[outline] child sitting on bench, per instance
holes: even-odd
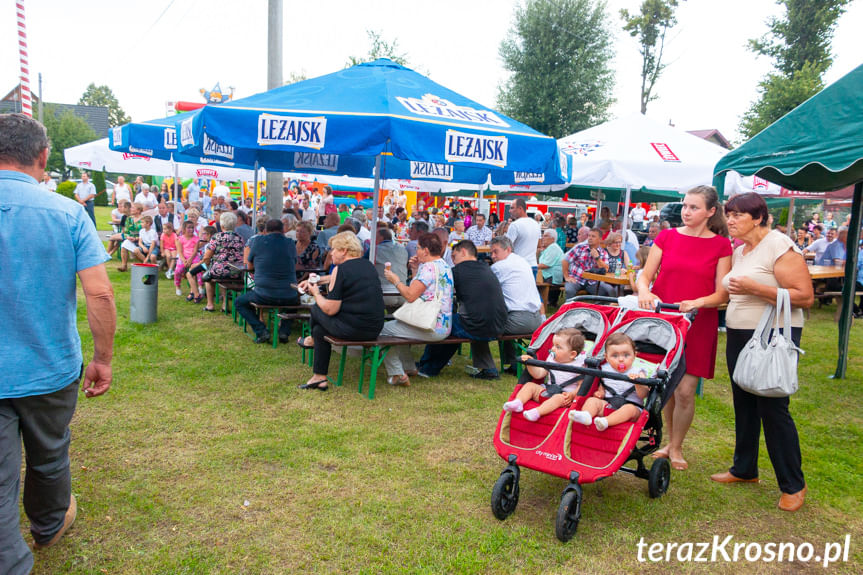
[[[560,407],[568,407],[575,397],[579,382],[573,381],[579,374],[561,370],[547,370],[541,367],[528,365],[527,369],[532,378],[539,379],[549,377],[550,383],[563,387],[563,392],[554,394],[536,408],[524,411],[523,416],[530,421],[536,421],[542,416],[552,412]],[[584,366],[586,355],[584,349],[585,341],[581,332],[575,328],[565,328],[554,334],[547,362],[576,367]],[[540,384],[530,381],[522,386],[514,400],[506,402],[503,407],[504,411],[517,413],[523,411],[524,403],[530,399],[538,403],[542,395],[547,389],[547,383]],[[533,359],[528,355],[521,355],[522,361]]]

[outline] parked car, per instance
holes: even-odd
[[[660,211],[660,222],[668,220],[671,227],[680,227],[683,223],[681,213],[683,204],[680,202],[675,202],[673,203],[669,203],[662,207]]]

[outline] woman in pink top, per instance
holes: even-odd
[[[190,221],[185,221],[182,227],[183,234],[178,236],[176,242],[176,248],[178,260],[174,275],[174,281],[177,295],[182,296],[182,278],[186,276],[186,272],[191,266],[197,244],[199,239],[195,232],[195,224]],[[189,282],[190,292],[189,297],[193,299],[198,296],[198,287],[195,278],[190,276]]]
[[[698,186],[685,194],[681,213],[683,224],[680,228],[664,230],[657,236],[648,256],[643,272],[637,281],[639,304],[642,308],[653,309],[656,299],[668,303],[679,303],[682,311],[699,310],[688,333],[685,351],[686,372],[665,407],[664,412],[669,438],[669,444],[655,453],[655,457],[669,458],[674,469],[683,470],[689,467],[682,454],[682,445],[694,416],[695,406],[694,397],[699,378],[713,379],[718,337],[718,316],[717,307],[727,301],[728,295],[721,281],[731,268],[732,249],[727,236],[727,227],[716,190],[709,186]]]

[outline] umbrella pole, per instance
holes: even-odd
[[[373,264],[375,263],[378,210],[380,191],[380,180],[381,156],[379,153],[375,158],[375,175],[374,182],[373,205],[373,213],[371,225],[371,230],[369,257],[369,261]]]
[[[175,162],[174,165],[173,192],[175,207],[175,218],[178,217],[180,202],[178,186],[178,163]]]
[[[253,233],[256,233],[257,207],[257,193],[259,178],[259,163],[256,161],[254,165],[254,169],[253,190],[252,194],[253,198],[253,208],[252,223]]]
[[[847,365],[849,340],[853,306],[856,288],[856,273],[858,254],[858,246],[860,235],[861,217],[863,217],[863,182],[855,183],[852,204],[852,215],[846,243],[845,279],[843,289],[843,296],[839,324],[838,360],[836,370],[833,377],[837,379],[845,378]]]
[[[788,216],[787,214],[786,229],[787,234],[792,240],[796,240],[796,234],[794,233],[793,216],[794,218],[795,202],[793,196],[789,201]]]
[[[625,200],[623,217],[623,221],[621,229],[623,235],[624,243],[626,243],[626,232],[628,228],[629,205],[631,200],[631,186],[627,184],[625,195]]]

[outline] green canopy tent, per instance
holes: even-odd
[[[863,96],[863,64],[831,85],[825,88],[720,160],[714,170],[714,185],[723,192],[726,171],[733,170],[745,175],[756,175],[786,188],[811,192],[828,192],[854,184],[851,221],[847,242],[848,247],[842,305],[839,327],[839,355],[834,378],[844,378],[846,371],[861,221],[863,206]]]

